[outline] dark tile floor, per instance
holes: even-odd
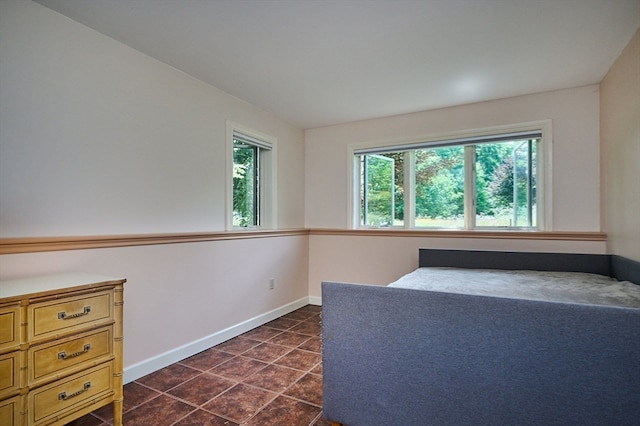
[[[331,423],[322,418],[322,373],[320,336],[321,326],[319,306],[308,305],[242,335],[141,378],[124,386],[124,426],[148,425],[159,426],[201,426],[233,425],[324,426]],[[67,426],[111,426],[113,417],[110,404],[71,423]]]

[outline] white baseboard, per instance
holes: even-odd
[[[312,305],[322,306],[322,298],[319,296],[309,296],[308,299],[308,303]]]
[[[320,304],[315,300],[320,298],[305,297],[298,300],[220,331],[164,353],[124,368],[123,379],[124,383],[128,383],[153,372],[219,344],[280,317],[286,314],[309,304]]]

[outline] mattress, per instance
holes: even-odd
[[[394,287],[452,293],[485,296],[581,304],[614,306],[640,309],[640,286],[628,281],[619,281],[606,276],[586,273],[508,270],[465,269],[444,267],[421,267],[390,284],[389,287]]]

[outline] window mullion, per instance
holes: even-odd
[[[361,204],[362,212],[362,225],[367,226],[368,222],[367,214],[368,210],[368,193],[367,189],[368,185],[368,179],[367,160],[366,156],[362,156],[362,165],[363,169],[362,178],[362,194],[363,192],[362,201],[362,206]]]
[[[263,198],[262,195],[263,189],[261,184],[262,174],[263,173],[262,166],[262,149],[259,147],[255,147],[255,158],[254,181],[254,225],[258,227],[262,226],[262,212],[264,211],[262,202]]]
[[[527,204],[527,212],[528,226],[531,227],[533,226],[533,213],[532,209],[533,203],[533,164],[532,160],[533,154],[533,140],[529,140],[527,144]]]
[[[404,151],[404,190],[405,194],[404,199],[404,227],[410,229],[415,227],[415,151]]]
[[[476,169],[475,165],[476,161],[476,153],[474,145],[469,145],[464,147],[464,223],[465,229],[470,230],[475,228],[476,222],[476,198],[475,177]]]
[[[363,156],[356,155],[353,158],[352,164],[353,170],[352,176],[353,180],[353,192],[352,203],[353,207],[352,212],[352,226],[355,228],[360,228],[363,224],[361,217],[363,213],[361,202],[362,197],[364,196],[363,192],[363,178],[362,174],[363,160]]]

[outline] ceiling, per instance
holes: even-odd
[[[640,0],[235,0],[37,0],[37,2],[277,116],[298,127],[309,128],[598,83],[640,26]]]

